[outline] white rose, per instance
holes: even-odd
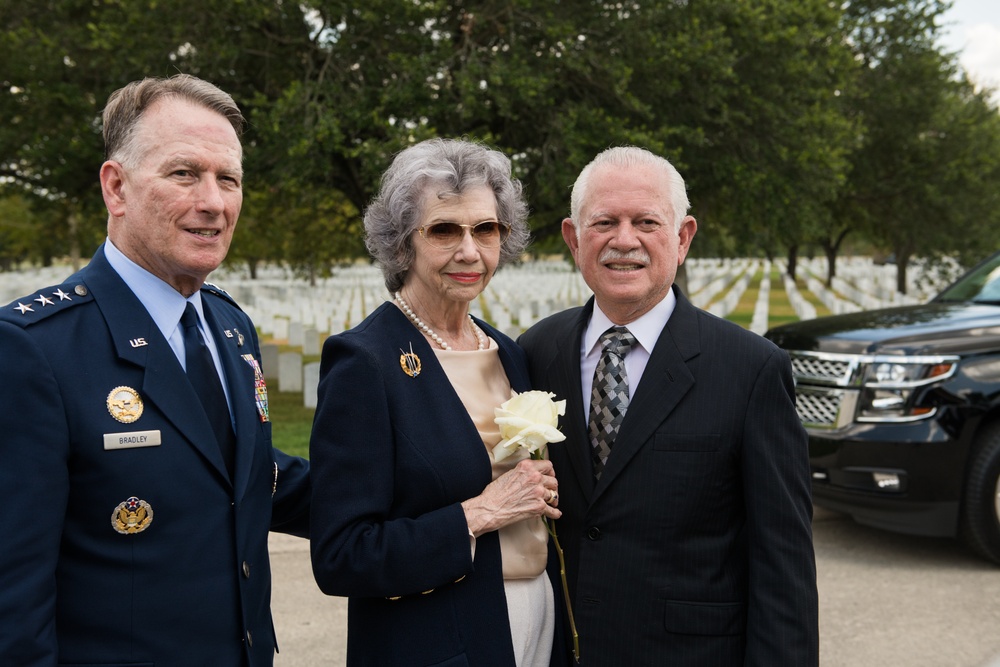
[[[513,394],[511,399],[495,409],[495,423],[500,427],[501,441],[493,450],[495,461],[501,461],[520,449],[526,449],[532,454],[539,452],[548,444],[561,441],[566,438],[557,428],[558,418],[565,413],[566,400],[554,401],[554,394],[540,391],[529,391],[519,394]]]

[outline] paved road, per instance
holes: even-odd
[[[1000,667],[1000,569],[972,556],[956,541],[897,535],[860,526],[844,516],[817,509],[814,524],[820,597],[821,667]],[[281,651],[275,662],[276,667],[344,666],[345,662],[346,600],[322,596],[312,580],[306,541],[276,534],[270,543],[274,576],[273,610]]]

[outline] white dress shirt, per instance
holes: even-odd
[[[633,345],[624,360],[628,381],[630,399],[634,397],[638,386],[651,354],[652,350],[676,305],[676,298],[671,288],[665,298],[642,316],[624,326],[636,339],[638,345]],[[585,422],[589,422],[589,415],[594,374],[602,353],[601,337],[610,327],[618,326],[601,309],[595,300],[592,317],[583,335],[580,354],[581,386]]]

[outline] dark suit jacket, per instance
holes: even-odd
[[[594,303],[549,317],[528,330],[519,341],[527,353],[533,388],[551,391],[568,402],[562,426],[568,440],[549,448],[560,486],[561,519],[555,523],[565,553],[571,596],[580,638],[582,663],[592,667],[659,665],[805,667],[818,664],[817,593],[811,531],[811,505],[806,435],[796,416],[790,367],[786,355],[767,340],[697,309],[676,289],[677,306],[655,347],[628,410],[600,481],[595,485],[581,394],[580,343]]]
[[[324,345],[318,403],[310,449],[313,479],[312,546],[313,571],[320,587],[327,594],[349,596],[348,664],[377,666],[466,665],[478,667],[514,666],[497,532],[477,537],[473,563],[467,524],[460,502],[479,494],[491,480],[491,464],[480,435],[426,340],[394,305],[387,302],[351,331],[329,338]],[[500,345],[500,358],[513,390],[520,392],[528,388],[523,352],[508,338],[479,320],[477,324]],[[421,370],[414,378],[404,372],[399,357],[412,351],[419,358]]]
[[[262,421],[254,402],[254,369],[242,355],[261,360],[254,326],[227,296],[203,288],[204,310],[227,374],[235,419],[237,443],[234,481],[230,481],[210,425],[177,358],[143,306],[108,263],[101,248],[86,268],[65,282],[9,304],[0,311],[0,504],[0,664],[24,667],[58,664],[199,665],[272,665],[275,640],[270,611],[270,577],[267,543],[269,525],[306,536],[308,528],[308,463],[271,449],[271,423]],[[133,497],[146,503],[153,517],[143,531],[124,535],[113,527],[119,504]],[[130,424],[115,421],[108,406],[108,395],[121,386],[136,390],[144,405],[140,417]],[[112,444],[160,440],[159,446],[108,448],[109,433]]]

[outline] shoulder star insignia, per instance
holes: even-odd
[[[71,297],[60,289],[58,289],[54,292],[54,296],[58,296],[60,301],[65,300],[72,300]]]
[[[26,305],[21,303],[17,303],[19,304],[13,308],[19,310],[22,315],[28,312],[34,312],[33,309],[30,305]]]
[[[43,307],[47,305],[53,305],[53,301],[44,295],[38,295],[40,296],[33,301],[39,302]]]

